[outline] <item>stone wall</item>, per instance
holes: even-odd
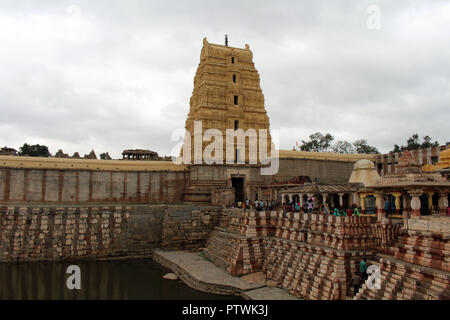
[[[199,210],[197,207],[189,206],[142,205],[128,206],[57,206],[53,207],[45,206],[11,206],[0,206],[0,262],[25,261],[38,261],[63,259],[98,258],[128,256],[143,256],[151,254],[155,248],[160,248],[163,242],[166,249],[179,248],[194,248],[204,244],[217,219],[218,213],[217,209],[209,208]]]
[[[225,210],[223,215],[208,241],[205,252],[212,261],[234,275],[263,271],[267,277],[292,294],[309,299],[345,299],[350,292],[350,281],[353,273],[359,269],[359,263],[362,258],[373,257],[384,247],[394,240],[399,231],[399,226],[388,224],[378,224],[373,217],[338,217],[331,215],[326,215],[261,211],[261,212],[237,210]]]
[[[0,202],[29,202],[52,203],[105,203],[110,202],[131,203],[161,203],[165,201],[171,203],[182,202],[186,173],[182,171],[178,172],[162,171],[145,172],[121,171],[122,172],[83,170],[54,170],[50,169],[0,168]]]
[[[271,178],[273,182],[287,182],[296,177],[301,176],[309,176],[313,182],[322,183],[347,183],[350,177],[353,168],[354,162],[348,161],[319,160],[317,159],[280,159],[279,168],[279,172]]]
[[[383,253],[377,255],[377,259],[369,263],[378,265],[380,269],[381,284],[380,288],[369,288],[365,283],[354,299],[404,299],[408,300],[415,299],[427,300],[432,299],[450,299],[450,219],[445,216],[432,216],[408,219],[396,241],[384,249]]]
[[[170,206],[166,212],[163,222],[162,244],[161,245],[163,249],[188,249],[204,247],[208,238],[219,220],[221,209],[214,207],[205,207],[201,209],[192,209],[192,207]]]

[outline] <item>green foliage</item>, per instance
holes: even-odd
[[[358,140],[352,143],[347,141],[338,141],[334,144],[331,142],[335,139],[331,134],[327,133],[325,135],[320,132],[309,135],[309,141],[301,140],[302,144],[299,150],[305,151],[320,152],[324,152],[329,151],[330,148],[332,152],[338,153],[349,154],[359,153],[362,154],[380,154],[376,147],[370,146],[365,139]],[[295,150],[295,147],[292,149]]]
[[[395,143],[394,148],[391,152],[399,152],[405,150],[414,150],[426,148],[440,145],[438,141],[432,142],[432,138],[426,134],[423,138],[423,142],[421,144],[419,137],[420,136],[416,133],[407,139],[407,144],[404,146],[399,146]]]
[[[349,154],[355,153],[355,149],[351,142],[345,141],[339,141],[333,146],[332,147],[332,151],[336,153]]]
[[[100,155],[100,159],[105,160],[111,160],[111,157],[110,157],[108,152],[104,153],[101,153]]]
[[[322,133],[319,132],[309,135],[310,141],[306,142],[307,141],[302,140],[302,144],[301,149],[302,151],[323,152],[328,151],[334,138],[331,134],[327,133],[324,136]]]
[[[43,157],[50,157],[51,155],[49,151],[47,146],[38,144],[32,145],[25,143],[19,150],[18,155],[21,156]]]
[[[380,153],[377,148],[369,145],[368,144],[367,140],[363,139],[361,139],[354,142],[353,145],[355,147],[356,151],[356,153],[361,154],[380,154]]]

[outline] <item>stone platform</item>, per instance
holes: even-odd
[[[155,250],[153,258],[157,262],[170,269],[176,274],[188,285],[193,288],[201,291],[219,294],[241,296],[246,299],[269,300],[298,300],[298,298],[290,295],[283,289],[273,287],[269,287],[264,283],[257,283],[251,284],[241,278],[232,276],[206,259],[201,253],[186,251],[165,251]]]

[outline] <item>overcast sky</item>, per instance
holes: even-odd
[[[209,42],[223,44],[225,34],[229,34],[229,45],[242,48],[249,43],[259,75],[272,130],[280,130],[280,148],[289,150],[298,141],[317,131],[333,133],[335,140],[354,140],[364,138],[383,153],[390,151],[395,143],[404,144],[407,138],[416,132],[421,136],[428,135],[443,144],[450,139],[450,1],[391,1],[242,1],[149,1],[139,0],[40,1],[0,0],[0,144],[18,149],[24,142],[47,145],[53,155],[60,148],[71,155],[77,150],[82,156],[93,149],[99,154],[107,151],[115,158],[119,158],[123,149],[140,148],[155,150],[161,155],[169,154],[177,143],[171,140],[171,132],[184,127],[203,40],[206,36]],[[381,14],[377,21],[376,8]]]

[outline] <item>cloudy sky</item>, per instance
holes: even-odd
[[[77,150],[82,156],[94,148],[97,154],[107,151],[115,158],[121,157],[122,149],[141,148],[154,150],[162,154],[170,154],[177,142],[171,140],[172,131],[183,128],[188,111],[194,76],[199,60],[203,36],[210,42],[223,44],[224,34],[229,34],[229,46],[241,47],[249,43],[259,73],[272,130],[280,130],[280,148],[289,149],[298,141],[317,131],[333,133],[335,140],[353,140],[365,138],[382,152],[389,152],[395,143],[402,145],[411,134],[428,135],[443,144],[450,139],[450,2],[445,0],[423,1],[320,1],[196,1],[93,0],[85,1],[68,0],[50,1],[0,0],[0,144],[18,149],[24,142],[46,144],[53,154],[60,148],[72,155]]]

